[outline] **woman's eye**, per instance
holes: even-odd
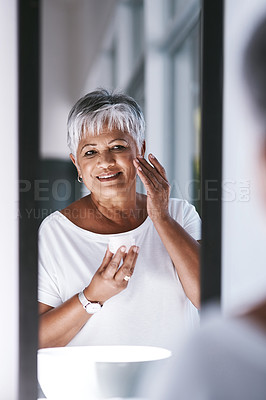
[[[115,150],[122,151],[126,149],[126,147],[121,145],[116,145],[112,147],[112,150]]]
[[[97,153],[95,152],[97,151],[92,150],[88,151],[83,155],[86,156],[92,156]]]

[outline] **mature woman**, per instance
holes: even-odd
[[[145,148],[144,134],[145,124],[142,111],[134,100],[125,94],[110,94],[105,89],[90,93],[79,100],[71,110],[68,120],[68,142],[71,152],[70,157],[77,169],[78,179],[89,189],[90,194],[71,204],[63,210],[54,212],[43,221],[39,231],[39,310],[40,316],[39,347],[50,347],[72,345],[166,345],[170,333],[181,331],[196,320],[200,297],[199,276],[199,256],[200,220],[193,206],[183,200],[169,198],[170,188],[164,168],[151,153],[148,157],[149,162],[144,158]],[[136,174],[142,180],[148,195],[136,193]]]

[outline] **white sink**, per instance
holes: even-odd
[[[132,398],[138,395],[137,390],[141,377],[147,370],[150,367],[160,362],[162,366],[171,355],[170,351],[162,348],[147,346],[70,346],[68,347],[63,347],[42,349],[38,351],[38,380],[45,396],[50,400],[91,400],[113,398]]]

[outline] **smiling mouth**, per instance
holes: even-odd
[[[107,182],[115,180],[121,175],[121,172],[117,172],[119,173],[111,174],[112,173],[108,174],[99,176],[97,176],[97,179],[101,182]]]

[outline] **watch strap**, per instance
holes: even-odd
[[[93,314],[101,309],[102,305],[98,302],[92,302],[88,300],[84,294],[84,291],[81,291],[78,295],[79,300],[86,312],[90,313],[88,314]]]
[[[81,291],[78,295],[79,300],[82,305],[85,310],[86,308],[86,306],[91,303],[85,296],[83,291]]]

